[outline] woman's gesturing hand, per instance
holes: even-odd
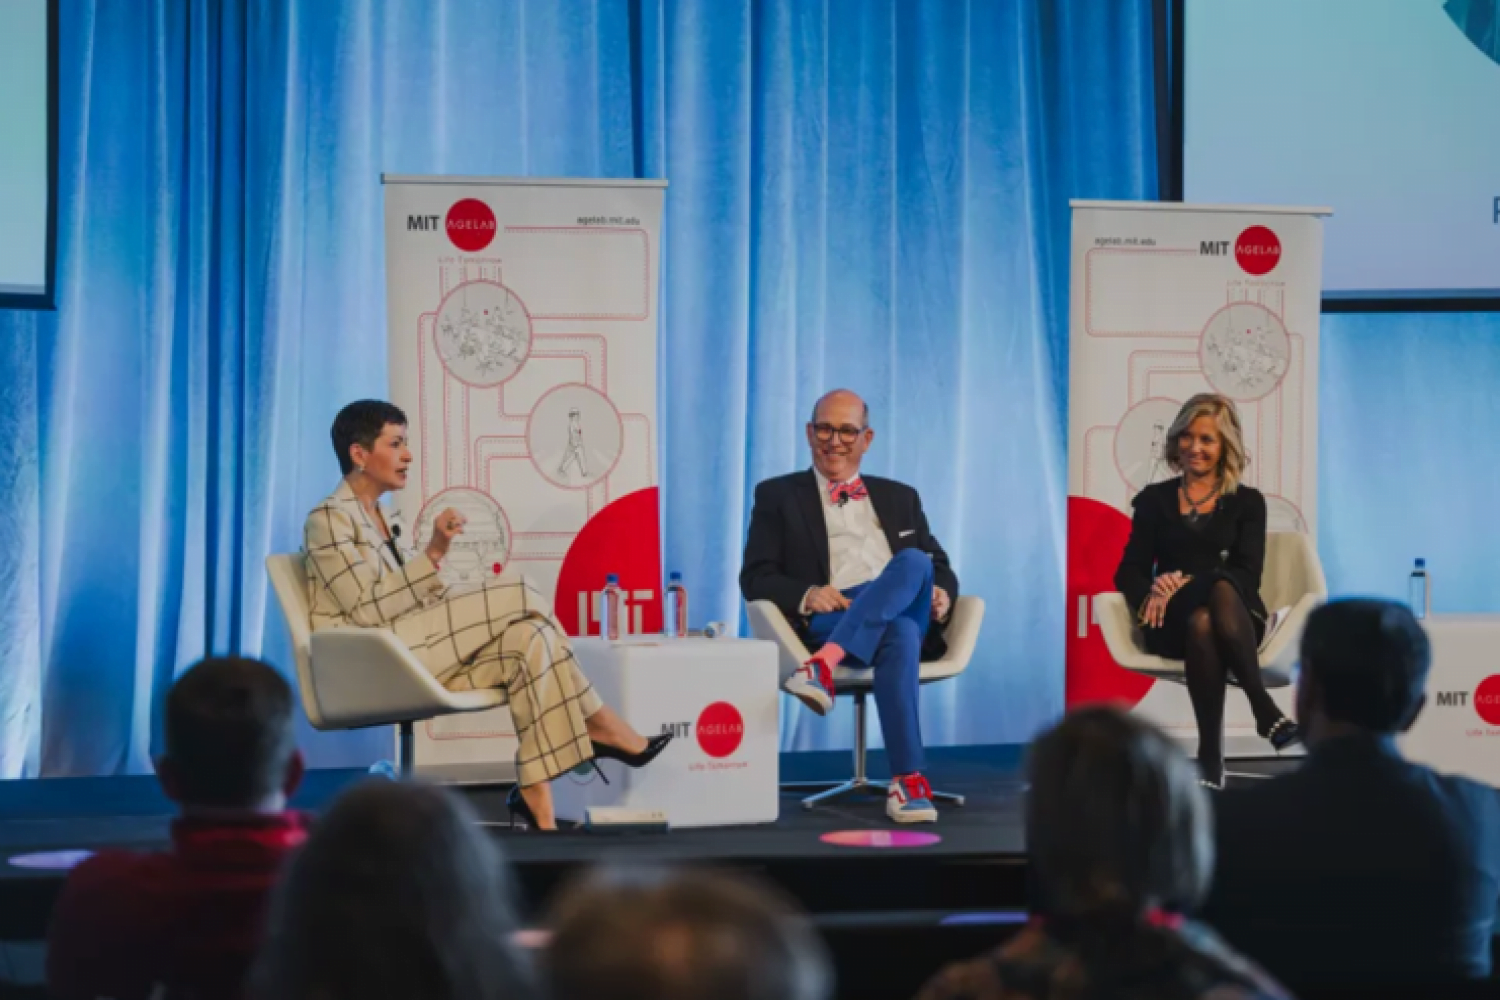
[[[452,508],[446,508],[433,521],[433,534],[425,552],[433,562],[440,562],[446,555],[453,539],[462,533],[467,519],[463,514]]]

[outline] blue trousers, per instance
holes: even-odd
[[[814,614],[807,625],[810,636],[819,643],[836,642],[845,652],[844,666],[874,668],[873,688],[893,776],[921,772],[924,761],[919,715],[919,679],[921,647],[930,621],[934,577],[931,557],[919,549],[905,549],[896,554],[876,579],[843,592],[852,602],[846,611]]]

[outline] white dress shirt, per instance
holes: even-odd
[[[875,579],[892,559],[892,551],[870,500],[851,500],[840,506],[831,500],[829,494],[830,481],[814,468],[829,541],[831,585],[841,592]],[[802,608],[803,614],[807,612],[805,594]]]

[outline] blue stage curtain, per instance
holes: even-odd
[[[666,557],[670,568],[683,570],[702,612],[732,623],[742,615],[736,579],[754,483],[810,465],[803,428],[822,391],[845,385],[867,398],[877,435],[865,469],[916,485],[935,531],[954,559],[963,589],[989,602],[980,648],[965,677],[923,691],[924,737],[933,744],[1022,742],[1062,709],[1068,197],[1142,198],[1155,191],[1149,4],[829,0],[739,5],[700,0],[667,4],[660,22],[648,25],[644,63],[660,73],[644,90],[659,99],[664,149],[652,146],[646,169],[669,178],[663,384]],[[830,721],[791,709],[783,713],[784,748],[849,747],[853,712],[845,701]]]
[[[1139,198],[1155,194],[1148,2],[970,0],[270,0],[63,0],[58,312],[0,314],[0,563],[0,774],[106,774],[145,770],[159,739],[161,695],[184,666],[208,651],[262,653],[289,669],[289,649],[261,561],[299,545],[302,516],[337,480],[326,429],[340,404],[386,386],[380,173],[669,177],[664,256],[661,414],[667,560],[690,579],[696,617],[740,620],[735,576],[753,482],[808,464],[801,428],[817,394],[839,384],[867,395],[878,436],[868,469],[916,484],[968,590],[990,602],[981,650],[965,679],[925,693],[926,737],[935,744],[1021,741],[1061,708],[1068,197]],[[302,732],[315,764],[360,763],[388,750],[389,735]],[[797,714],[785,731],[788,746],[848,746],[849,720],[813,725]]]

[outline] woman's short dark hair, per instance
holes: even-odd
[[[251,982],[251,995],[266,1000],[529,1000],[537,994],[529,962],[512,942],[515,920],[509,889],[510,876],[498,846],[477,824],[477,817],[466,801],[440,788],[417,783],[370,780],[340,795],[289,867],[272,901],[265,942]]]
[[[1311,612],[1300,643],[1301,684],[1310,684],[1317,693],[1318,705],[1328,718],[1382,733],[1396,733],[1409,726],[1422,704],[1431,660],[1430,640],[1407,606],[1381,599],[1347,599],[1330,602]]]
[[[185,805],[247,808],[282,790],[295,746],[291,687],[271,665],[251,658],[225,657],[206,659],[192,666],[174,683],[167,696],[164,714],[165,759],[170,763],[177,782],[177,793]]]
[[[393,424],[404,427],[408,425],[408,419],[400,408],[386,401],[366,399],[353,402],[345,406],[336,416],[331,429],[332,443],[340,464],[341,474],[347,475],[355,468],[349,449],[356,443],[371,450],[387,424]]]
[[[631,868],[597,870],[564,892],[551,914],[552,941],[544,957],[552,1000],[825,1000],[832,994],[832,968],[820,936],[798,909],[770,888],[738,876],[698,869]]]
[[[1028,763],[1030,786],[1026,807],[1027,844],[1044,911],[1060,915],[1118,914],[1132,917],[1153,906],[1184,912],[1193,910],[1208,888],[1213,866],[1211,807],[1199,783],[1196,768],[1164,734],[1144,721],[1112,707],[1098,706],[1075,710],[1033,744]]]

